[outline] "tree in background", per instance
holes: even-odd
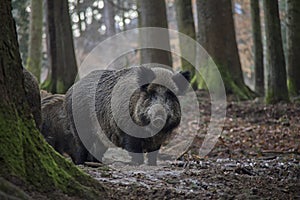
[[[50,147],[36,128],[25,96],[24,83],[21,60],[19,52],[15,24],[12,17],[11,10],[11,1],[7,0],[0,0],[0,15],[2,19],[0,22],[0,83],[0,91],[1,95],[0,102],[0,144],[1,148],[0,155],[0,173],[1,197],[4,199],[30,199],[20,188],[7,183],[10,182],[24,186],[27,188],[34,188],[42,193],[47,192],[47,196],[54,198],[52,192],[59,191],[66,194],[84,199],[89,199],[106,198],[106,194],[102,185],[97,181],[86,175],[71,163],[67,161]]]
[[[255,83],[255,90],[260,96],[264,96],[264,71],[263,54],[262,35],[261,28],[260,15],[259,2],[256,0],[251,0],[251,11],[252,29],[253,39],[254,63]]]
[[[280,23],[278,7],[278,1],[270,0],[263,0],[264,14],[265,27],[266,37],[266,47],[267,67],[267,71],[268,75],[266,97],[266,103],[270,104],[275,103],[282,101],[288,101],[289,99],[287,87],[287,81],[285,65],[285,60],[284,56],[282,43]]]
[[[115,21],[114,16],[115,18],[115,12],[114,7],[111,1],[112,0],[105,0],[103,1],[104,3],[103,13],[104,17],[104,23],[106,27],[106,36],[109,37],[116,34]]]
[[[177,0],[175,1],[176,7],[176,19],[178,27],[178,31],[190,37],[195,40],[196,40],[195,26],[192,9],[192,4],[191,0]],[[190,71],[192,79],[192,84],[193,88],[198,88],[198,84],[197,77],[195,73],[195,67],[188,62],[188,61],[183,58],[181,58],[182,69]],[[180,45],[180,50],[182,54],[193,53],[194,55],[195,56],[191,56],[195,58],[196,54],[196,46],[191,47],[186,45],[186,42],[181,36],[179,41]]]
[[[22,61],[23,65],[25,65],[27,60],[28,51],[29,31],[29,13],[27,8],[30,4],[30,1],[28,0],[12,0],[12,4],[13,10],[12,9],[13,16],[16,22],[17,30],[18,35],[19,47],[21,54]]]
[[[30,31],[28,56],[27,60],[26,67],[29,71],[33,73],[39,82],[40,82],[41,71],[42,51],[42,45],[43,23],[43,0],[31,0],[31,5],[30,26]]]
[[[155,27],[168,28],[168,24],[166,12],[166,5],[165,1],[161,0],[140,0],[137,2],[140,9],[139,18],[139,27]],[[166,65],[172,67],[172,60],[171,53],[163,50],[157,49],[143,49],[140,51],[141,55],[141,63],[158,63]],[[141,42],[148,41],[157,41],[157,39],[161,41],[166,42],[166,46],[170,47],[169,34],[161,35],[161,38],[157,38],[154,36],[149,34],[146,39],[142,34],[140,37]]]
[[[300,28],[299,24],[300,20],[300,1],[294,0],[287,0],[287,57],[288,81],[288,86],[289,92],[291,96],[299,96],[300,94]]]
[[[48,79],[43,87],[45,88],[53,93],[64,93],[71,87],[75,80],[77,73],[77,65],[74,50],[73,38],[70,19],[68,8],[68,0],[64,0],[55,2],[51,0],[47,0],[47,21],[48,57],[50,62],[51,70],[51,76],[48,75]]]
[[[254,97],[254,93],[248,88],[244,82],[236,41],[235,31],[234,26],[232,12],[232,4],[230,0],[197,0],[198,26],[199,30],[198,41],[205,49],[212,58],[218,67],[223,79],[227,94],[231,94],[235,95],[239,99],[248,99]],[[208,79],[213,79],[213,77],[208,77]]]

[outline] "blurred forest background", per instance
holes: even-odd
[[[267,87],[266,99],[269,103],[281,101],[288,101],[288,96],[286,83],[288,78],[290,96],[299,96],[299,70],[297,56],[294,50],[298,48],[299,40],[298,28],[295,24],[299,21],[299,3],[291,1],[280,0],[268,5],[263,5],[263,1],[240,0],[213,2],[170,0],[164,2],[159,0],[151,2],[130,0],[121,1],[113,0],[66,0],[58,2],[37,0],[30,2],[30,0],[13,0],[13,15],[16,21],[21,54],[23,63],[38,79],[43,89],[56,93],[64,93],[73,83],[77,74],[77,69],[91,50],[102,41],[115,34],[135,28],[148,26],[170,28],[181,32],[197,40],[208,52],[217,64],[221,72],[228,94],[233,93],[239,99],[251,99],[257,96],[264,96]],[[189,63],[173,54],[171,65],[176,69],[184,68],[193,70]],[[140,51],[135,51],[131,55],[127,55],[123,65],[132,65],[140,63]],[[183,42],[176,38],[170,38],[170,47],[184,50]],[[192,83],[194,88],[204,88],[200,76],[195,75]],[[236,55],[236,45],[238,49],[238,55]],[[266,32],[269,28],[270,35]],[[280,28],[280,32],[275,30]]]

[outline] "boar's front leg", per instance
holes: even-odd
[[[155,166],[157,165],[157,158],[159,150],[155,150],[157,151],[148,152],[147,155],[148,161],[148,165]]]
[[[142,148],[141,139],[131,136],[126,134],[123,140],[123,145],[122,145],[124,149],[128,151],[130,156],[131,156],[132,160],[131,160],[133,165],[134,164],[140,165],[144,163],[143,149]]]

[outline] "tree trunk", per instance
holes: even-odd
[[[106,27],[106,36],[108,37],[112,36],[116,34],[115,21],[114,16],[115,18],[115,12],[114,7],[111,1],[112,0],[104,0],[104,6],[103,11],[104,23]]]
[[[280,101],[289,101],[287,86],[287,82],[285,64],[285,60],[283,52],[281,33],[279,14],[278,7],[278,1],[270,0],[263,0],[264,13],[265,25],[267,53],[267,66],[268,76],[266,98],[266,103],[273,104],[271,103],[276,103]]]
[[[0,155],[0,176],[16,184],[21,182],[26,183],[26,187],[30,185],[41,193],[46,192],[51,198],[51,192],[59,190],[66,194],[79,197],[86,199],[95,199],[102,195],[107,196],[103,188],[100,184],[83,173],[71,163],[66,161],[63,157],[56,153],[45,141],[36,128],[25,96],[24,81],[20,55],[18,50],[17,35],[15,25],[11,13],[11,2],[8,0],[0,0],[0,15],[2,19],[0,22],[1,29],[0,30],[0,89],[1,96],[0,101],[0,143],[1,148]],[[1,191],[2,194],[8,191]],[[98,190],[93,188],[98,186]],[[11,196],[16,194],[8,194]]]
[[[264,96],[264,73],[263,54],[262,35],[261,28],[260,15],[259,2],[256,0],[251,0],[251,15],[252,25],[253,43],[254,47],[253,48],[254,54],[254,58],[255,86],[255,92],[261,96]]]
[[[239,99],[248,99],[254,97],[254,93],[245,85],[242,72],[241,67],[236,41],[235,31],[232,13],[232,5],[230,0],[197,0],[198,26],[199,30],[198,41],[204,48],[212,58],[218,67],[223,79],[227,94],[231,94],[235,95]],[[214,82],[213,77],[209,77],[210,82]]]
[[[51,69],[51,78],[46,81],[44,88],[54,93],[65,93],[73,84],[75,80],[77,73],[77,66],[75,54],[74,49],[73,38],[70,19],[68,8],[68,1],[64,0],[55,2],[50,0],[47,0],[47,23],[48,45],[48,55],[50,63]]]
[[[68,0],[63,0],[62,3],[61,15],[61,19],[64,23],[61,23],[62,30],[62,39],[61,41],[63,49],[63,54],[61,55],[63,59],[63,63],[64,69],[60,71],[59,76],[58,74],[59,79],[63,84],[60,92],[65,93],[73,84],[78,73],[77,66],[76,58],[74,49],[74,45],[72,28],[68,5]]]
[[[300,94],[300,28],[299,24],[300,20],[300,1],[294,0],[287,0],[287,57],[288,79],[288,86],[289,92],[291,96],[299,96]]]
[[[196,40],[195,26],[194,21],[192,9],[192,4],[191,0],[177,0],[175,1],[176,7],[176,18],[179,32],[180,32],[190,37],[195,40]],[[181,58],[182,69],[190,71],[193,82],[192,83],[193,88],[197,88],[198,84],[197,77],[195,77],[195,66],[192,65],[187,61],[183,58]],[[186,53],[193,53],[192,57],[196,59],[195,57],[196,55],[196,46],[192,46],[192,47],[186,45],[186,41],[184,41],[184,38],[180,37],[179,39],[181,54],[186,55],[188,54]]]
[[[155,27],[168,28],[167,18],[166,11],[166,5],[164,0],[139,0],[138,3],[140,8],[139,19],[139,27]],[[158,63],[166,65],[172,68],[172,57],[170,51],[166,51],[158,49],[141,49],[141,64],[150,63]],[[167,33],[159,37],[161,38],[157,38],[157,35],[148,34],[147,36],[143,35],[140,35],[140,41],[143,43],[147,41],[148,43],[152,41],[158,41],[165,42],[165,46],[170,50],[170,43],[169,34]]]
[[[29,48],[29,52],[26,65],[27,65],[27,69],[37,78],[38,82],[40,82],[41,71],[42,51],[42,45],[43,23],[43,0],[31,0],[31,6],[30,27],[30,33]]]

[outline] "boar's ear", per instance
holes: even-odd
[[[149,68],[147,67],[142,66],[138,68],[138,83],[141,87],[142,86],[146,84],[148,85],[150,83],[154,80],[156,76],[154,72]]]
[[[174,74],[176,75],[173,75],[172,79],[175,83],[178,88],[178,94],[176,95],[184,95],[186,92],[188,88],[190,79],[191,79],[191,76],[189,71],[179,71],[181,72]]]

